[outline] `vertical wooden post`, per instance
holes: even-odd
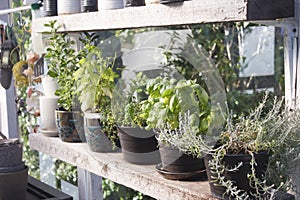
[[[102,188],[102,179],[101,177],[94,174],[78,167],[78,184],[79,196],[79,200],[101,200],[103,199]]]

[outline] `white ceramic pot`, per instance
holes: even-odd
[[[49,136],[57,136],[58,134],[56,123],[55,115],[55,111],[58,107],[58,106],[57,102],[59,97],[53,97],[41,96],[40,99],[40,113],[41,127],[41,131],[44,135]]]
[[[42,77],[42,83],[44,94],[45,96],[50,97],[56,97],[55,93],[58,88],[58,86],[57,79],[55,79],[51,77],[47,76],[43,76],[45,77]]]
[[[116,9],[120,9],[124,8],[124,1],[122,0],[98,0],[98,10],[105,10]]]
[[[81,0],[58,0],[57,3],[58,15],[68,14],[79,13],[81,12]]]

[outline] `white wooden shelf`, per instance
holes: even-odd
[[[214,200],[210,195],[209,185],[207,181],[195,181],[191,182],[185,181],[174,181],[165,179],[155,171],[155,165],[135,165],[127,162],[122,159],[122,153],[97,153],[89,151],[86,143],[68,143],[62,142],[59,138],[47,137],[41,134],[31,134],[29,137],[29,142],[31,148],[74,165],[98,175],[109,179],[115,182],[139,191],[157,199],[172,200],[176,199],[181,200]]]
[[[32,32],[43,32],[48,30],[44,26],[44,24],[51,20],[58,20],[59,24],[63,25],[62,31],[70,32],[83,31],[119,29],[145,27],[149,27],[175,25],[194,24],[214,22],[239,21],[257,21],[273,20],[294,17],[294,0],[191,0],[183,3],[171,4],[166,5],[158,4],[139,7],[131,7],[115,10],[103,10],[96,12],[75,14],[41,18],[33,20]]]

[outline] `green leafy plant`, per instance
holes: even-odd
[[[115,90],[112,104],[113,112],[119,126],[128,127],[134,127],[145,128],[147,125],[145,116],[148,115],[144,112],[149,112],[142,108],[142,102],[148,98],[148,94],[146,92],[146,85],[150,79],[142,72],[138,72],[135,77],[125,81],[126,80],[120,79],[118,83],[116,90]]]
[[[299,158],[299,123],[297,119],[299,119],[300,111],[298,110],[291,111],[284,108],[283,99],[274,98],[274,100],[271,108],[267,110],[268,95],[267,94],[255,109],[251,111],[249,115],[240,118],[234,122],[229,114],[226,129],[220,134],[220,139],[215,147],[211,149],[209,154],[213,156],[209,163],[210,169],[213,175],[211,178],[213,184],[222,186],[226,188],[225,194],[234,199],[273,199],[275,192],[279,190],[286,190],[291,189],[290,180],[296,165],[295,164]],[[234,167],[229,169],[225,164],[223,159],[230,154],[240,155],[242,154],[251,156],[250,166],[250,170],[247,176],[250,185],[255,192],[250,193],[237,187],[235,182],[225,177],[226,173],[239,170],[245,163],[240,162]],[[269,158],[264,177],[260,177],[257,171],[257,158],[254,156],[264,151],[268,152]],[[286,158],[290,158],[287,163]]]
[[[73,74],[79,67],[78,63],[79,61],[79,56],[72,47],[73,41],[68,37],[67,33],[57,33],[60,28],[56,23],[58,21],[54,20],[44,25],[50,28],[50,32],[45,33],[52,35],[48,39],[49,43],[49,47],[47,49],[45,57],[48,64],[49,69],[48,74],[50,77],[57,78],[58,83],[59,87],[55,94],[59,96],[58,105],[66,110],[71,110],[74,98],[74,83]]]
[[[189,120],[191,120],[191,125],[199,127],[199,132],[204,133],[207,131],[210,121],[210,110],[209,99],[208,95],[204,89],[198,84],[193,80],[180,80],[178,81],[175,79],[167,77],[157,77],[157,78],[149,80],[146,88],[146,92],[148,95],[148,99],[142,101],[142,107],[145,111],[145,116],[143,116],[146,120],[147,124],[147,128],[170,128],[174,130],[179,127],[179,115],[185,113],[190,112]]]
[[[116,127],[112,113],[111,108],[111,101],[112,97],[115,87],[115,82],[118,75],[113,69],[114,63],[114,58],[108,57],[103,57],[101,49],[97,47],[90,45],[86,45],[86,48],[88,51],[87,55],[81,59],[79,63],[81,67],[74,73],[74,78],[76,85],[75,94],[78,95],[79,100],[82,105],[81,107],[83,111],[88,111],[100,113],[104,117],[101,120],[103,127],[104,131],[107,133],[109,138],[113,141],[116,139],[117,132]]]

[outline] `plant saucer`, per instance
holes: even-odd
[[[159,164],[157,164],[156,167],[157,172],[165,178],[170,180],[195,181],[207,181],[207,177],[206,170],[202,170],[190,172],[173,172],[165,171],[163,168],[161,163]]]
[[[48,137],[57,137],[58,135],[58,130],[56,129],[41,129],[40,132],[44,135]]]

